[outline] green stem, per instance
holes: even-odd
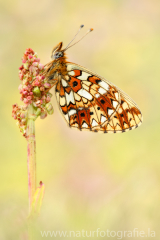
[[[33,225],[34,223],[32,217],[30,216],[31,212],[32,205],[34,194],[36,190],[36,149],[35,130],[35,119],[34,108],[32,104],[31,103],[28,107],[28,111],[27,130],[27,156],[28,174],[28,184],[29,202],[29,210],[28,229],[28,238],[29,240],[33,240],[34,238],[34,233],[33,235],[34,229]]]
[[[27,130],[27,144],[28,142],[27,149],[28,156],[27,156],[28,174],[28,181],[29,199],[29,214],[31,211],[31,206],[33,199],[34,194],[36,190],[36,148],[35,131],[35,119],[34,108],[32,104],[31,103],[28,107],[28,113]]]

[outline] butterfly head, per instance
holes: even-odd
[[[81,25],[77,33],[71,41],[67,46],[66,48],[62,50],[62,47],[63,43],[61,42],[53,48],[51,55],[52,60],[57,60],[57,59],[65,57],[64,55],[66,54],[64,52],[69,48],[75,45],[76,44],[82,39],[90,32],[93,31],[93,28],[90,28],[84,36],[78,41],[71,45],[70,45],[78,34],[80,30],[85,26],[83,25]]]
[[[52,60],[57,60],[59,58],[64,57],[64,50],[63,52],[62,47],[63,43],[61,42],[53,48],[51,55]]]

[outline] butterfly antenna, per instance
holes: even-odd
[[[80,31],[84,26],[85,25],[81,25],[78,31],[74,37],[69,43],[65,49],[63,50],[65,51],[73,41],[76,37]]]
[[[94,28],[90,28],[85,35],[76,42],[70,46],[71,43],[75,38],[79,32],[80,30],[84,25],[81,25],[81,26],[78,32],[72,40],[63,51],[65,51],[79,42],[89,33],[94,30],[92,29]]]

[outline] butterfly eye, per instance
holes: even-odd
[[[59,59],[57,58],[63,57],[63,53],[61,52],[56,52],[54,55],[54,59]]]

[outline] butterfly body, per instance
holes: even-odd
[[[55,89],[57,101],[61,112],[70,127],[76,128],[80,130],[89,130],[94,132],[115,133],[125,132],[133,129],[139,126],[142,121],[142,115],[136,103],[125,93],[113,84],[98,75],[79,65],[66,61],[64,50],[62,50],[62,43],[59,43],[53,50],[51,55],[52,61],[46,65],[45,74],[48,81],[53,81],[56,86]]]

